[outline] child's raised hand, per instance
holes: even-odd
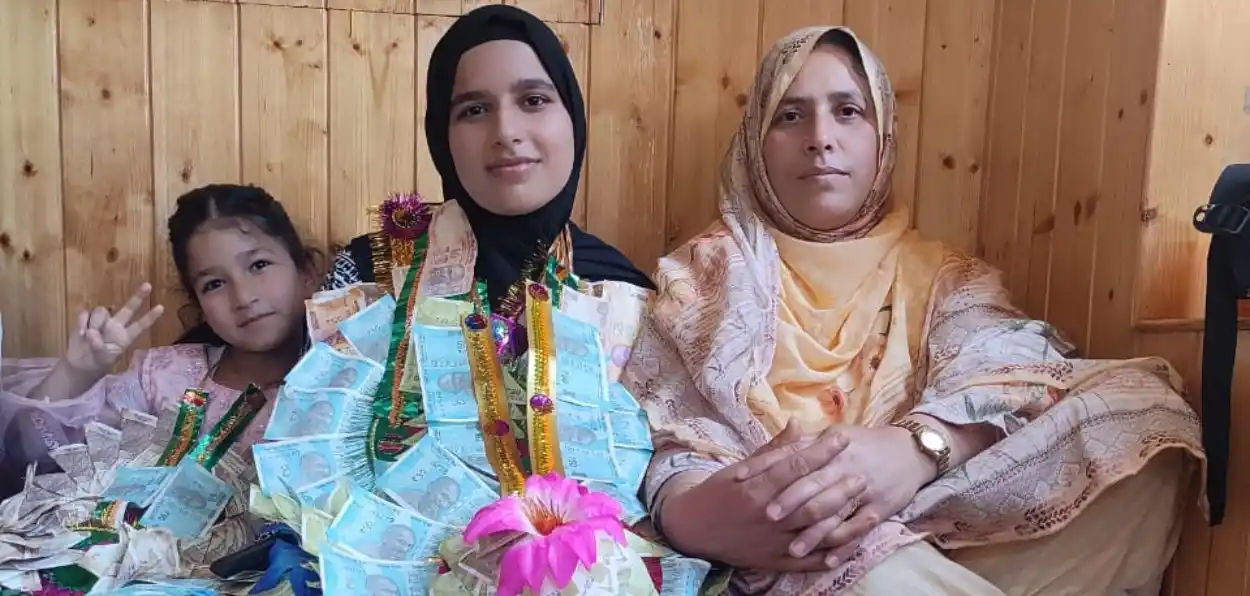
[[[147,331],[164,312],[163,306],[157,305],[149,310],[136,320],[136,315],[151,292],[152,286],[145,281],[117,313],[110,314],[109,310],[99,306],[90,311],[79,312],[76,331],[70,335],[64,360],[74,371],[85,374],[102,375],[110,371],[117,361],[141,334]]]

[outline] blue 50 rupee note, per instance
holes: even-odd
[[[320,550],[320,573],[322,589],[327,596],[423,596],[429,593],[429,587],[438,574],[438,563],[426,561],[398,561],[392,562],[369,559],[328,544]]]
[[[346,505],[326,531],[327,541],[368,558],[384,561],[409,561],[437,554],[438,546],[446,539],[459,533],[458,528],[428,519],[405,510],[361,489],[353,487]]]
[[[364,358],[345,355],[335,350],[327,344],[318,341],[299,361],[285,377],[286,385],[297,388],[310,389],[347,389],[366,395],[372,394],[381,378],[383,370],[380,365]]]
[[[372,474],[365,449],[365,438],[357,436],[333,435],[303,438],[266,443],[258,443],[252,447],[260,489],[264,495],[289,494],[293,496],[300,489],[334,476],[345,475],[357,486],[372,488]]]
[[[304,389],[291,386],[285,386],[280,389],[264,433],[264,440],[276,440],[336,434],[341,435],[366,434],[372,415],[372,397],[347,389]]]
[[[387,360],[390,342],[392,325],[396,303],[393,296],[386,294],[381,298],[338,324],[338,331],[351,346],[362,356],[376,363],[383,364]]]
[[[214,523],[235,492],[230,485],[219,479],[194,460],[187,458],[179,464],[139,521],[142,526],[167,528],[175,537],[190,540],[203,536]]]
[[[455,526],[466,526],[475,513],[498,498],[498,494],[475,472],[449,452],[434,437],[426,436],[407,452],[377,480],[377,489],[396,501],[426,518]]]

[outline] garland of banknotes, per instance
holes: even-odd
[[[61,446],[50,454],[63,471],[36,476],[32,467],[22,493],[0,504],[0,535],[21,534],[25,543],[35,544],[40,533],[47,533],[52,547],[44,554],[11,563],[0,556],[0,585],[28,593],[40,591],[63,594],[103,593],[131,582],[166,582],[189,572],[185,563],[204,563],[223,554],[205,539],[229,505],[242,512],[240,488],[246,483],[245,468],[231,448],[267,401],[256,386],[248,386],[214,427],[200,436],[208,393],[189,387],[175,408],[158,417],[127,410],[122,412],[120,429],[93,422],[85,427],[86,443]],[[222,472],[213,472],[224,459],[232,460]]]
[[[539,280],[524,284],[522,321],[492,313],[480,279],[464,294],[440,298],[419,295],[424,256],[438,227],[438,213],[408,218],[425,229],[407,229],[400,240],[412,249],[413,261],[390,260],[393,293],[382,295],[364,285],[319,294],[310,301],[310,310],[339,308],[336,314],[310,314],[310,320],[337,322],[312,334],[334,338],[316,345],[287,376],[262,443],[253,448],[260,481],[253,493],[253,510],[301,529],[303,546],[316,557],[326,593],[493,594],[504,543],[490,540],[465,545],[461,534],[474,515],[508,494],[517,494],[531,473],[551,472],[568,477],[619,502],[624,524],[634,524],[646,516],[637,494],[652,448],[644,412],[616,379],[620,365],[605,358],[603,320],[611,285],[589,287],[579,281],[560,254],[550,254]],[[593,574],[586,568],[577,586],[589,586],[595,576],[608,593],[688,595],[708,577],[709,564],[681,556],[631,534],[629,548],[619,552],[606,542]],[[402,212],[418,213],[410,203]]]

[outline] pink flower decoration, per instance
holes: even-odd
[[[381,216],[382,231],[388,236],[395,239],[409,241],[414,240],[428,229],[432,216],[432,211],[429,204],[423,202],[420,196],[416,194],[395,194],[381,204]]]
[[[558,590],[570,584],[579,564],[589,570],[597,560],[597,531],[605,532],[623,546],[627,543],[620,517],[621,506],[607,494],[591,491],[573,480],[551,473],[527,477],[523,496],[508,495],[479,510],[464,530],[464,541],[470,545],[482,537],[505,533],[522,534],[523,538],[508,548],[501,559],[497,590],[498,596],[515,596],[527,588],[537,594],[549,576]]]

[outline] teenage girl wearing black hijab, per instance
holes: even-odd
[[[488,5],[465,14],[451,26],[432,53],[427,77],[425,127],[426,140],[441,179],[444,199],[458,201],[472,228],[478,245],[475,277],[486,280],[491,301],[495,304],[521,277],[532,277],[559,235],[567,229],[573,248],[573,271],[585,281],[621,281],[652,290],[655,286],[622,253],[570,222],[587,141],[586,115],[578,80],[555,32],[531,14],[509,5]],[[356,237],[338,256],[323,289],[333,289],[354,283],[374,281],[370,236]],[[498,41],[515,41],[530,47],[550,82],[543,86],[523,72],[499,72],[533,59]],[[555,139],[543,138],[550,130],[542,110],[564,110],[571,121],[571,133]],[[495,89],[456,88],[457,82],[471,86],[484,78],[495,79]],[[532,197],[542,186],[549,186],[549,196]],[[489,76],[483,77],[481,64],[490,64]],[[543,178],[560,177],[556,184],[545,184]],[[572,158],[567,170],[563,166],[568,153]],[[468,65],[478,76],[460,69]],[[457,126],[474,129],[452,132]]]
[[[507,5],[486,5],[464,15],[451,26],[432,52],[426,83],[425,135],[429,149],[441,178],[444,199],[457,201],[466,215],[479,245],[474,277],[485,280],[493,307],[523,277],[533,278],[552,244],[566,229],[572,244],[574,273],[587,282],[618,281],[653,290],[654,284],[619,251],[570,222],[587,142],[586,114],[581,91],[571,64],[557,36],[547,25],[526,11]],[[470,120],[498,118],[491,110],[514,110],[524,115],[508,116],[494,140],[515,145],[515,152],[544,161],[531,166],[530,177],[536,177],[555,166],[552,156],[533,155],[546,148],[553,154],[572,154],[570,169],[558,173],[564,184],[551,185],[549,199],[526,197],[514,202],[489,191],[476,198],[467,186],[488,190],[480,171],[467,171],[484,164],[461,164],[463,173],[458,169],[453,149],[452,127],[477,125]],[[453,103],[457,80],[463,57],[473,50],[496,41],[522,42],[534,52],[558,98],[559,105],[542,105],[542,88],[529,95],[518,93],[515,83],[524,83],[524,73],[499,72],[515,63],[515,45],[508,59],[491,68],[492,77],[514,87],[512,100],[526,102],[519,105],[492,105],[492,100]],[[331,290],[357,283],[375,281],[371,233],[356,237],[337,255],[321,290]],[[540,110],[564,109],[571,123],[571,132],[550,143],[538,143],[525,127]],[[204,324],[189,330],[179,342],[213,343],[211,332]],[[534,209],[508,214],[528,202]]]
[[[652,282],[617,250],[569,222],[586,146],[586,118],[583,100],[572,67],[556,35],[537,18],[512,6],[491,5],[474,10],[457,20],[433,51],[428,72],[425,126],[427,142],[442,180],[444,199],[457,201],[466,215],[479,246],[474,276],[486,280],[492,304],[501,298],[519,279],[542,272],[528,270],[536,261],[539,265],[562,233],[567,233],[573,248],[573,272],[586,281],[619,281],[654,290]],[[355,238],[339,254],[322,289],[332,289],[374,280],[371,237],[367,234]],[[236,555],[217,562],[214,571],[223,576],[245,570],[292,566],[291,560],[273,560],[270,542],[291,539],[275,535]],[[547,78],[536,82],[534,73],[518,72],[535,55]],[[533,55],[516,56],[518,47],[490,43],[500,41],[521,42],[533,50]],[[195,328],[183,340],[204,341],[203,330]],[[460,71],[463,62],[472,62],[477,77]],[[562,110],[563,123],[546,110]],[[534,193],[549,186],[547,197]],[[483,50],[464,59],[474,48]],[[563,126],[564,135],[551,134]],[[486,78],[494,82],[478,86]]]

